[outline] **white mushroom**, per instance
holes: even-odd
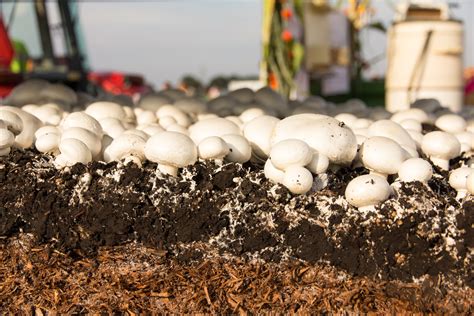
[[[0,156],[4,156],[9,154],[12,146],[14,144],[15,138],[14,134],[8,130],[4,128],[0,129]]]
[[[22,124],[22,128],[20,133],[16,135],[15,140],[15,146],[22,148],[28,148],[32,146],[34,142],[34,134],[38,128],[40,128],[43,124],[38,118],[33,115],[18,108],[9,106],[2,106],[0,112],[10,112],[16,114],[21,120]],[[18,126],[11,130],[15,135],[15,131]],[[2,117],[0,113],[0,118],[0,119],[6,121]]]
[[[466,129],[467,124],[466,120],[462,117],[456,114],[446,114],[437,118],[434,125],[443,131],[454,134],[462,132]]]
[[[422,133],[422,126],[420,122],[416,120],[412,119],[405,119],[399,123],[404,129],[408,131],[410,130]]]
[[[377,175],[370,174],[359,176],[350,181],[347,186],[345,192],[345,196],[348,202],[362,211],[370,210],[374,210],[374,206],[384,202],[390,197],[391,189],[389,184],[386,179]]]
[[[56,126],[47,125],[47,126],[40,127],[35,133],[34,135],[36,139],[37,139],[43,135],[46,134],[52,133],[60,135],[61,134],[61,130]]]
[[[266,159],[270,153],[271,147],[271,139],[273,130],[276,125],[280,120],[276,117],[263,115],[265,116],[260,116],[246,123],[243,128],[243,133],[251,145],[252,149],[253,155],[261,159]]]
[[[300,140],[296,139],[288,139],[281,141],[272,146],[270,153],[270,159],[273,165],[277,168],[281,170],[285,170],[291,166],[296,166],[303,167],[309,164],[313,157],[313,150],[304,142]]]
[[[454,158],[460,155],[461,151],[461,145],[455,136],[449,133],[439,131],[436,131],[425,134],[423,138],[422,143],[422,150],[430,159],[434,164],[444,170],[449,170],[449,160]]]
[[[101,121],[102,119],[109,118],[114,118],[120,121],[125,121],[126,117],[126,113],[122,106],[114,102],[104,101],[100,101],[91,104],[86,108],[85,113],[91,116],[97,120],[97,121]]]
[[[275,183],[281,183],[283,182],[284,172],[273,165],[270,159],[268,159],[265,164],[264,167],[264,173],[265,177]]]
[[[474,196],[474,173],[472,173],[467,177],[466,182],[466,187],[469,194]]]
[[[61,127],[65,130],[74,127],[79,127],[90,131],[96,135],[101,138],[103,134],[103,130],[101,124],[93,117],[83,112],[75,112],[68,115],[62,122]]]
[[[350,164],[355,157],[357,152],[357,141],[354,133],[345,124],[327,116],[315,114],[300,114],[292,116],[286,118],[277,123],[273,131],[272,144],[276,144],[280,141],[287,139],[298,139],[303,141],[316,151],[327,156],[331,163],[338,165],[345,165]]]
[[[225,141],[221,138],[216,136],[212,136],[204,139],[199,143],[197,148],[198,150],[198,154],[199,158],[206,160],[214,159],[212,160],[222,161],[225,156],[230,152],[229,147]]]
[[[405,161],[400,165],[398,173],[399,179],[400,181],[407,182],[418,181],[424,183],[428,182],[431,178],[433,173],[432,168],[430,163],[423,159],[419,158],[412,158]]]
[[[386,178],[388,175],[397,173],[402,163],[407,159],[406,154],[402,147],[395,141],[386,137],[380,137],[376,136],[368,139],[363,143],[359,151],[360,158],[364,166],[373,173]]]
[[[35,146],[38,151],[43,153],[47,153],[58,154],[60,141],[61,137],[59,133],[55,133],[45,132],[47,133],[43,133],[38,137],[37,138],[35,142]]]
[[[422,109],[414,108],[409,108],[411,109],[406,109],[398,112],[392,115],[390,119],[391,120],[395,122],[400,124],[403,121],[409,119],[418,121],[420,123],[428,123],[430,122],[430,118],[428,114],[424,111]]]
[[[104,118],[99,120],[99,122],[105,134],[107,134],[113,138],[117,137],[123,133],[126,129],[126,128],[123,123],[119,120],[115,118],[110,117],[108,118]]]
[[[71,138],[61,140],[59,147],[60,155],[57,156],[55,160],[55,164],[59,167],[71,166],[77,163],[81,163],[85,164],[92,161],[92,155],[88,147],[81,141],[77,139]]]
[[[139,113],[136,114],[137,124],[140,125],[144,125],[157,122],[157,120],[156,116],[154,112],[145,110],[138,108],[134,109],[136,110],[140,110]]]
[[[178,108],[172,105],[163,105],[156,111],[156,115],[157,117],[160,121],[160,126],[161,124],[161,120],[163,117],[170,116],[174,118],[177,124],[178,124],[184,127],[188,127],[191,123],[191,121],[189,117],[185,112]]]
[[[176,119],[174,117],[170,116],[163,116],[159,119],[158,123],[165,129],[169,126],[177,123]]]
[[[264,110],[260,108],[256,108],[255,107],[247,109],[240,114],[239,118],[245,123],[250,121],[258,117],[263,116],[266,114]]]
[[[370,125],[368,129],[368,137],[379,136],[386,137],[391,139],[398,143],[399,145],[409,147],[416,149],[416,144],[407,131],[400,125],[390,120],[379,120]]]
[[[126,163],[130,161],[135,163],[140,166],[145,158],[144,150],[146,141],[141,137],[137,135],[124,133],[113,140],[110,144],[104,151],[104,160],[107,162],[114,161],[119,161],[124,159]]]
[[[184,167],[195,163],[197,159],[197,148],[192,139],[187,136],[180,133],[166,131],[166,132],[159,133],[149,138],[145,146],[145,155],[148,160],[158,163],[158,169],[165,174],[168,174],[173,176],[177,176],[178,168]]]
[[[123,134],[128,135],[135,135],[140,137],[145,141],[147,141],[150,136],[145,132],[137,129],[129,129],[122,133],[123,136]]]
[[[239,126],[232,122],[223,118],[211,118],[199,121],[189,127],[189,131],[191,139],[197,144],[198,144],[205,138],[212,136],[217,136],[221,137],[224,135],[231,134],[240,135],[241,133]]]
[[[137,126],[137,130],[140,130],[144,132],[150,136],[153,136],[157,134],[165,131],[160,125],[156,124],[146,124],[148,125],[141,126]]]
[[[465,131],[463,132],[461,132],[454,135],[457,138],[461,145],[461,152],[468,152],[474,148],[474,134],[473,132]]]
[[[66,139],[71,139],[71,138],[79,140],[87,146],[91,152],[93,158],[97,158],[101,151],[101,139],[97,135],[90,131],[86,129],[79,127],[72,127],[63,131],[61,138],[61,142]]]
[[[456,197],[457,199],[461,199],[465,197],[467,195],[468,189],[468,185],[467,181],[469,176],[470,176],[474,173],[474,169],[473,168],[465,167],[461,167],[456,169],[455,169],[450,172],[449,181],[450,186],[455,189],[458,193]]]
[[[227,144],[229,148],[229,152],[225,158],[227,161],[239,163],[244,163],[250,160],[252,153],[251,147],[249,143],[246,138],[240,135],[232,134],[222,135],[221,137]]]
[[[187,128],[183,126],[176,123],[174,124],[172,124],[167,127],[166,130],[172,132],[176,132],[189,136],[189,132]]]
[[[284,173],[283,180],[283,185],[291,192],[295,194],[304,194],[308,192],[311,188],[313,183],[313,177],[310,171],[303,167],[294,165],[287,168]]]

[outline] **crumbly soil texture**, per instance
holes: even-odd
[[[368,172],[365,168],[344,168],[328,172],[326,189],[298,196],[266,179],[261,168],[251,164],[200,162],[182,170],[177,178],[160,175],[155,163],[145,162],[141,167],[131,164],[93,162],[87,165],[78,164],[63,170],[54,169],[51,157],[32,150],[13,150],[8,157],[0,157],[0,243],[2,247],[3,265],[10,275],[19,274],[17,260],[8,245],[22,236],[28,236],[29,249],[39,248],[48,253],[46,261],[54,254],[59,253],[71,260],[70,267],[80,262],[96,265],[103,250],[134,245],[138,249],[155,249],[169,268],[195,269],[207,261],[225,265],[236,261],[241,273],[250,266],[262,265],[278,274],[290,271],[295,266],[311,269],[320,266],[329,267],[348,277],[381,282],[412,284],[428,287],[444,295],[452,288],[472,293],[474,285],[472,262],[474,243],[474,201],[471,196],[457,201],[455,191],[448,184],[446,174],[435,168],[433,179],[425,184],[416,182],[399,185],[393,198],[376,207],[375,211],[360,211],[350,206],[344,198],[345,187],[352,178]],[[245,302],[225,296],[220,312],[237,311],[245,307]],[[216,311],[215,296],[207,287],[200,287],[206,311]],[[465,156],[452,162],[452,166],[459,166],[470,157]],[[30,256],[30,265],[37,253],[31,250],[20,256]],[[267,298],[270,302],[283,303],[283,298],[272,296]],[[471,300],[462,312],[472,310]],[[0,296],[9,301],[0,288]],[[443,301],[433,295],[433,301]]]

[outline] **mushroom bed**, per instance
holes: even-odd
[[[427,183],[403,181],[397,195],[369,210],[358,209],[347,203],[344,194],[349,180],[369,172],[364,167],[327,170],[328,184],[324,189],[304,195],[294,195],[285,187],[267,179],[261,167],[249,162],[243,164],[204,160],[180,170],[177,178],[157,172],[157,163],[146,161],[140,167],[131,162],[125,165],[119,162],[78,164],[62,169],[54,167],[54,157],[31,149],[13,149],[9,155],[0,158],[0,310],[13,312],[19,309],[38,312],[127,312],[131,314],[147,311],[194,312],[198,311],[219,313],[275,311],[279,312],[402,311],[468,313],[473,311],[474,280],[472,270],[474,199],[470,195],[456,200],[457,191],[448,184],[448,172],[433,165],[433,176]],[[464,155],[450,162],[452,170],[464,164],[472,157]]]

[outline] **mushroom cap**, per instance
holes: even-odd
[[[351,128],[355,128],[355,124],[358,119],[354,114],[348,113],[341,113],[337,115],[334,118],[341,122],[342,122]]]
[[[4,111],[2,106],[0,109],[0,119],[12,133],[16,135],[20,134],[23,129],[23,122],[19,115],[10,111],[5,110]]]
[[[150,136],[145,132],[137,129],[129,129],[131,130],[127,130],[121,134],[130,135],[135,135],[140,137],[146,142]]]
[[[474,173],[472,173],[467,177],[466,182],[466,187],[468,192],[472,195],[474,195]]]
[[[104,118],[100,120],[99,121],[104,133],[112,137],[113,138],[117,137],[123,133],[126,129],[123,123],[119,120],[115,118],[110,117],[108,118]]]
[[[435,126],[442,130],[442,131],[454,134],[462,132],[466,129],[467,123],[465,119],[459,115],[455,114],[444,114],[437,118],[435,122]]]
[[[276,117],[264,115],[265,116],[260,116],[252,120],[245,123],[243,127],[243,133],[244,135],[250,143],[254,154],[259,157],[264,158],[268,157],[271,149],[271,141],[273,130],[276,125],[280,120]]]
[[[143,125],[157,122],[157,118],[154,112],[153,111],[143,110],[136,114],[137,124],[139,125]]]
[[[77,139],[71,138],[62,139],[59,145],[59,149],[61,158],[59,159],[62,165],[72,166],[76,163],[83,163],[85,164],[92,161],[92,156],[91,152],[87,146],[81,141]]]
[[[145,157],[144,150],[146,142],[143,138],[137,135],[124,133],[113,140],[110,144],[104,151],[104,158],[107,163],[114,160],[120,160],[128,156],[133,156],[138,157],[141,162]]]
[[[159,120],[159,125],[166,129],[167,129],[167,127],[173,124],[177,124],[177,123],[176,119],[172,116],[161,116]]]
[[[14,143],[15,139],[15,137],[13,133],[6,129],[0,129],[0,149],[3,149],[11,147]]]
[[[265,164],[264,167],[264,173],[265,177],[275,183],[282,183],[283,181],[284,175],[284,171],[281,170],[276,168],[272,163],[270,159],[267,159]]]
[[[35,144],[35,146],[38,151],[44,153],[52,152],[58,149],[61,137],[60,134],[56,133],[43,133],[36,139]]]
[[[406,159],[405,153],[402,147],[396,142],[390,138],[375,136],[367,139],[362,145],[359,151],[360,158],[366,168],[379,173],[388,175],[397,173],[401,165]]]
[[[34,142],[34,135],[37,129],[38,129],[43,125],[42,121],[35,116],[16,107],[4,106],[0,109],[12,112],[18,115],[22,121],[23,127],[21,131],[15,138],[15,146],[22,148],[28,148],[32,146]]]
[[[410,182],[415,181],[426,182],[430,180],[432,176],[433,172],[431,164],[425,160],[421,158],[410,158],[405,161],[400,165],[398,173],[400,180],[404,182]]]
[[[461,145],[455,136],[449,133],[440,131],[436,131],[425,134],[423,137],[422,144],[421,148],[423,152],[430,157],[440,158],[445,160],[449,160],[454,158],[460,155],[461,151]]]
[[[35,138],[37,139],[42,136],[42,135],[51,133],[60,135],[61,134],[61,130],[58,127],[54,126],[46,125],[48,126],[43,126],[38,129],[35,133]]]
[[[474,148],[474,133],[469,131],[463,131],[465,132],[458,133],[454,135],[458,140],[461,144],[461,145],[464,144],[470,149]]]
[[[180,125],[176,123],[174,124],[170,124],[172,125],[167,126],[166,130],[172,132],[176,132],[181,133],[185,135],[189,136],[189,132],[187,128]]]
[[[48,84],[41,90],[38,96],[40,100],[45,100],[51,102],[51,101],[60,103],[64,104],[65,110],[70,110],[72,106],[78,102],[78,98],[74,90],[67,86],[63,84]]]
[[[137,130],[141,130],[143,131],[150,136],[152,136],[154,135],[165,131],[160,125],[156,124],[146,124],[148,125],[141,126],[137,126]]]
[[[176,107],[172,105],[162,105],[156,112],[156,116],[161,122],[161,118],[168,116],[170,116],[175,119],[176,123],[184,127],[188,127],[191,123],[191,120],[187,114],[183,111]]]
[[[241,134],[240,128],[234,123],[230,121],[223,118],[210,118],[200,121],[199,121],[189,127],[189,131],[191,139],[197,144],[198,144],[205,138],[212,136],[217,136],[221,137],[228,134],[234,134],[238,135]]]
[[[126,118],[126,113],[122,106],[117,103],[113,102],[105,101],[98,101],[100,102],[95,102],[91,104],[86,108],[85,113],[91,116],[99,121],[106,118],[114,118],[123,122]]]
[[[99,137],[102,137],[103,131],[101,124],[93,116],[89,115],[84,112],[74,112],[66,116],[61,125],[64,130],[74,127],[78,127],[83,128],[92,132]]]
[[[422,126],[420,122],[416,120],[412,119],[405,119],[399,123],[403,128],[409,132],[409,130],[411,130],[416,131],[421,133],[422,131]]]
[[[91,131],[80,127],[72,127],[63,131],[61,138],[61,142],[66,139],[75,139],[79,140],[87,146],[91,152],[93,157],[97,157],[100,153],[102,144],[101,143],[101,137],[98,136]]]
[[[345,196],[348,202],[352,205],[356,207],[360,207],[371,206],[379,204],[387,200],[390,196],[391,191],[390,186],[386,179],[377,175],[370,174],[366,175],[359,176],[351,180],[348,184],[345,191]]]
[[[273,165],[277,168],[281,170],[285,170],[291,166],[298,166],[302,167],[308,165],[311,161],[313,157],[313,150],[305,142],[298,139],[288,139],[281,141],[272,146],[270,153],[270,158]]]
[[[166,132],[159,133],[149,138],[145,146],[145,155],[148,160],[158,163],[178,167],[184,167],[195,163],[197,159],[197,147],[190,137],[180,133],[164,131]]]
[[[370,119],[364,118],[358,118],[353,124],[353,129],[367,129],[374,121]]]
[[[341,165],[350,164],[355,157],[357,152],[357,142],[354,132],[344,124],[335,119],[323,115],[313,114],[298,114],[300,115],[291,116],[284,119],[277,123],[274,129],[271,143],[275,144],[280,141],[287,139],[298,139],[303,141],[316,151],[327,156],[332,163]]]
[[[474,173],[474,169],[473,168],[465,167],[461,167],[451,171],[449,177],[449,185],[458,191],[462,190],[465,191],[467,190],[467,181],[468,177]]]
[[[379,120],[370,125],[368,129],[369,137],[378,136],[382,136],[393,140],[402,146],[407,146],[416,149],[416,144],[407,131],[399,124],[390,120]]]
[[[313,177],[310,171],[303,167],[294,165],[287,168],[284,173],[283,180],[283,185],[290,190],[293,194],[304,194],[308,192],[311,188],[313,183]]]
[[[240,135],[232,134],[222,135],[221,137],[227,144],[229,148],[229,152],[225,158],[227,160],[233,162],[240,163],[244,163],[250,160],[252,154],[251,147],[247,139]]]
[[[239,118],[245,123],[250,121],[258,117],[263,116],[267,113],[263,110],[263,109],[255,107],[254,107],[247,109],[240,114]]]
[[[204,139],[198,144],[198,154],[199,158],[204,159],[222,159],[230,152],[229,147],[225,141],[221,138],[216,136],[212,136]]]
[[[419,122],[420,123],[428,123],[430,120],[429,116],[426,112],[421,109],[415,108],[409,108],[411,109],[406,109],[398,112],[392,115],[390,119],[391,120],[395,122],[400,124],[403,121],[409,119],[415,120]]]

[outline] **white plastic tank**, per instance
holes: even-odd
[[[409,108],[411,103],[420,98],[435,98],[444,106],[456,112],[461,111],[463,104],[463,65],[462,61],[463,47],[463,26],[460,21],[452,20],[407,20],[394,23],[389,31],[388,42],[388,52],[387,56],[388,66],[386,77],[386,107],[388,111],[394,112]]]

